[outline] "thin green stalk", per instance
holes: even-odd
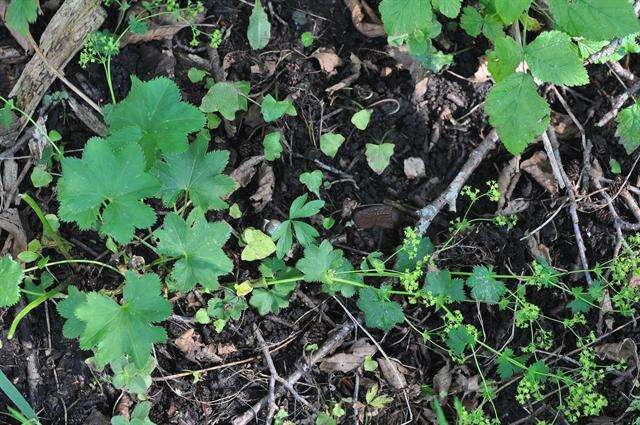
[[[118,269],[108,264],[100,262],[95,260],[75,259],[71,259],[65,260],[56,261],[48,263],[41,267],[40,266],[36,266],[25,269],[24,272],[27,273],[52,266],[67,264],[88,264],[97,265],[111,270],[123,276],[123,273]]]
[[[10,341],[14,337],[17,327],[21,320],[31,311],[46,301],[52,298],[65,289],[68,283],[62,283],[50,291],[42,295],[31,302],[20,311],[16,315],[14,319],[11,324],[7,337]]]

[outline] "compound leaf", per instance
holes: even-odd
[[[506,291],[506,286],[500,281],[495,279],[491,267],[481,266],[475,266],[472,275],[468,278],[466,283],[471,289],[472,296],[475,300],[489,304],[496,304]]]
[[[640,31],[640,27],[631,3],[627,0],[549,0],[548,3],[557,27],[572,36],[581,36],[593,40],[607,40],[628,35]]]
[[[429,0],[381,0],[379,8],[385,31],[389,37],[389,44],[400,45],[415,33],[419,31],[432,38],[439,34],[441,28],[439,23],[434,19],[433,12]]]
[[[640,145],[640,103],[635,103],[635,104],[621,110],[616,118],[617,126],[616,135],[619,139],[619,143],[623,145],[628,154],[633,153]]]
[[[132,87],[127,97],[116,105],[105,107],[105,118],[112,132],[129,127],[136,127],[140,129],[141,135],[139,142],[143,149],[147,160],[147,167],[152,166],[155,162],[158,151],[167,154],[173,154],[185,151],[188,146],[188,135],[203,128],[206,122],[205,115],[194,106],[183,101],[180,91],[176,83],[169,79],[162,77],[144,82],[132,75]]]
[[[121,415],[114,417],[111,421],[111,425],[156,425],[148,418],[151,407],[149,402],[141,402],[134,408],[132,413],[130,419],[128,419]]]
[[[549,127],[550,119],[550,108],[543,98],[538,95],[536,86],[532,78],[527,74],[516,72],[493,87],[486,99],[485,110],[489,116],[490,123],[496,128],[502,142],[510,153],[517,155],[523,152],[529,143]]]
[[[150,227],[155,223],[156,217],[154,210],[141,200],[155,195],[159,186],[157,179],[145,170],[145,158],[141,147],[136,142],[140,136],[140,130],[135,127],[113,133],[108,139],[91,138],[86,145],[81,159],[75,158],[63,158],[62,163],[62,175],[58,183],[59,216],[61,220],[76,223],[82,231],[97,226],[99,216],[101,216],[100,234],[110,235],[119,242],[125,244],[132,240],[135,230]]]
[[[502,81],[514,73],[515,70],[524,58],[524,54],[521,46],[511,37],[501,37],[495,40],[495,44],[494,49],[488,53],[487,57],[488,61],[488,68],[493,78],[497,83]]]
[[[80,344],[82,349],[95,349],[95,358],[97,363],[102,366],[119,359],[124,355],[128,356],[138,368],[144,367],[151,357],[152,344],[166,341],[167,336],[164,328],[152,324],[165,320],[171,312],[171,305],[161,294],[161,285],[159,277],[154,274],[137,275],[133,272],[127,271],[125,277],[123,304],[119,304],[111,298],[96,292],[91,292],[86,295],[86,301],[75,309],[75,316],[86,325],[80,337]]]
[[[500,354],[497,360],[497,371],[499,375],[502,380],[506,380],[510,378],[517,373],[521,372],[523,368],[517,365],[516,362],[523,363],[524,359],[523,356],[516,357],[512,349],[510,348],[505,348]]]
[[[273,313],[277,315],[283,308],[287,308],[289,304],[289,294],[296,288],[296,282],[289,282],[287,283],[281,283],[269,286],[268,288],[260,288],[253,290],[249,303],[257,309],[260,315],[265,315],[269,313]]]
[[[525,54],[527,62],[534,77],[544,82],[550,82],[556,84],[570,86],[583,85],[589,83],[589,77],[580,57],[576,46],[573,44],[569,35],[559,31],[548,31],[542,33],[532,42],[526,47]]]
[[[335,250],[329,241],[325,240],[319,245],[309,245],[304,250],[304,257],[296,262],[296,268],[304,274],[304,281],[309,282],[330,283],[331,277],[331,272],[342,265],[343,257],[342,251]]]
[[[211,223],[207,222],[202,214],[195,211],[190,214],[187,221],[183,220],[179,215],[172,213],[166,216],[162,228],[154,233],[159,240],[158,247],[158,253],[165,255],[179,258],[171,272],[171,287],[180,292],[189,292],[197,283],[209,289],[218,289],[218,277],[225,275],[232,271],[234,265],[221,248],[230,237],[230,227],[223,221]]]
[[[221,200],[234,189],[235,183],[229,176],[221,174],[229,161],[229,151],[217,151],[207,152],[208,144],[206,140],[197,138],[185,152],[172,155],[164,155],[163,161],[158,163],[154,172],[161,183],[160,193],[164,204],[168,207],[174,206],[180,195],[183,194],[193,201],[194,206],[207,210],[211,209],[220,210],[227,207],[227,203]]]
[[[460,26],[469,36],[476,37],[481,34],[484,24],[484,18],[476,8],[470,6],[466,6],[463,10],[460,20]]]
[[[312,216],[316,214],[321,210],[325,203],[321,200],[317,200],[306,202],[309,195],[305,194],[296,198],[292,203],[290,207],[289,216],[290,219],[303,218],[307,218]]]
[[[364,314],[367,327],[377,328],[388,332],[393,326],[404,321],[405,319],[402,307],[397,303],[389,299],[388,290],[384,287],[380,289],[369,287],[360,289],[357,305]]]
[[[0,261],[0,307],[8,307],[17,303],[20,297],[20,290],[19,286],[24,278],[24,273],[19,263],[13,260],[10,256],[6,255]]]

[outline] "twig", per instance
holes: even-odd
[[[275,389],[276,377],[278,377],[278,373],[276,369],[266,343],[259,329],[255,323],[253,327],[254,334],[257,339],[266,362],[270,371],[269,391],[267,400],[269,407],[266,420],[266,424],[269,425],[273,422],[273,418],[277,408],[275,401]]]
[[[498,139],[496,131],[492,130],[485,138],[479,146],[472,151],[463,167],[453,180],[445,191],[435,200],[417,212],[420,217],[418,225],[418,230],[420,235],[424,234],[434,219],[444,206],[448,204],[451,211],[457,210],[455,204],[461,189],[475,169],[477,168],[488,152],[496,146]]]
[[[613,103],[612,110],[603,116],[596,124],[598,127],[602,127],[609,123],[612,119],[616,117],[619,111],[627,100],[640,89],[640,81],[638,81],[631,86],[623,93],[618,96]]]
[[[558,145],[555,132],[551,127],[543,134],[543,140],[548,139],[552,146],[552,154],[555,158],[559,167],[561,178],[564,182],[570,202],[569,210],[572,222],[582,268],[588,284],[591,285],[593,281],[589,272],[589,269],[584,242],[580,228],[579,218],[577,214],[577,203],[575,191],[575,188],[567,176],[562,164],[562,160],[558,149]]]
[[[337,333],[331,337],[317,350],[316,350],[306,362],[301,364],[296,370],[284,380],[291,385],[297,383],[311,368],[314,365],[337,348],[354,328],[355,324],[350,320],[342,324]],[[267,403],[267,397],[264,397],[257,402],[248,410],[241,415],[235,418],[232,423],[234,425],[246,425],[254,418]],[[281,395],[284,391],[285,387],[279,387],[276,392],[276,395]]]

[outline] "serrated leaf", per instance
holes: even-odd
[[[476,37],[481,34],[483,27],[484,23],[484,19],[480,13],[476,8],[470,6],[466,6],[463,10],[460,20],[460,26],[469,36]]]
[[[421,31],[430,38],[437,36],[440,31],[440,25],[434,18],[431,6],[429,0],[381,0],[379,7],[380,12],[385,31],[389,37],[390,44],[398,45],[403,43],[408,37],[417,31]]]
[[[85,327],[85,323],[76,317],[75,312],[78,307],[86,302],[87,298],[86,294],[80,291],[74,286],[68,286],[68,297],[57,304],[57,309],[59,314],[66,319],[63,328],[63,335],[69,339],[74,339],[79,337],[83,332]]]
[[[109,364],[114,374],[112,383],[115,388],[124,390],[130,393],[141,395],[145,393],[152,384],[152,379],[151,375],[156,365],[154,357],[150,357],[148,361],[144,366],[140,368],[130,361],[123,355],[121,358]]]
[[[467,279],[466,284],[470,287],[472,297],[477,301],[489,304],[497,304],[502,296],[506,291],[506,286],[500,281],[495,279],[491,267],[483,266],[475,266],[472,275]]]
[[[81,230],[88,230],[98,225],[98,217],[101,216],[100,233],[104,235],[111,235],[114,239],[123,244],[129,243],[133,238],[135,229],[142,229],[150,227],[155,223],[156,217],[154,210],[141,200],[156,195],[159,185],[158,179],[145,171],[145,159],[142,149],[136,142],[140,136],[140,130],[135,127],[113,133],[108,139],[92,138],[87,142],[81,159],[67,157],[62,160],[62,175],[58,182],[59,218],[64,221],[77,223]]]
[[[510,348],[505,348],[500,354],[497,360],[497,371],[499,375],[502,380],[506,380],[510,378],[516,374],[524,370],[516,364],[514,364],[514,361],[521,363],[525,362],[523,356],[517,357],[514,354],[513,350]]]
[[[8,307],[17,303],[20,298],[20,289],[19,287],[24,277],[24,273],[19,263],[15,261],[9,256],[5,255],[0,261],[0,307]]]
[[[5,13],[4,19],[8,27],[22,35],[26,37],[29,32],[29,24],[35,22],[37,18],[38,8],[38,2],[35,0],[11,0],[9,3]]]
[[[490,123],[495,127],[502,142],[510,153],[517,155],[523,152],[527,146],[536,137],[546,130],[550,123],[550,108],[544,99],[538,95],[536,86],[532,78],[527,74],[516,72],[493,87],[486,99],[485,110],[489,117]]]
[[[259,230],[250,228],[247,228],[243,233],[243,238],[247,245],[242,249],[241,258],[244,261],[252,261],[264,259],[272,254],[276,251],[276,246],[270,237]]]
[[[532,0],[495,0],[495,4],[496,10],[499,15],[502,19],[505,24],[511,24],[517,20],[520,16],[528,10],[531,5]]]
[[[281,154],[283,150],[280,140],[281,140],[281,135],[279,131],[275,131],[270,133],[265,136],[263,140],[264,156],[267,161],[272,161],[281,157]]]
[[[325,240],[318,246],[312,244],[304,249],[304,257],[296,262],[296,268],[302,272],[306,282],[311,282],[330,283],[331,272],[337,268],[342,264],[342,259],[343,255],[341,250],[335,250],[329,241]]]
[[[269,94],[264,98],[262,103],[261,108],[262,115],[265,122],[272,122],[284,116],[285,114],[291,116],[297,116],[297,112],[291,100],[287,100],[277,101],[273,96]]]
[[[393,326],[404,321],[405,317],[401,306],[397,303],[390,300],[386,289],[379,289],[370,287],[360,289],[357,305],[365,316],[365,322],[368,327],[377,328],[388,332]]]
[[[230,121],[234,120],[237,111],[246,111],[248,107],[248,102],[247,97],[250,90],[250,84],[245,81],[239,81],[237,82],[221,82],[214,84],[203,98],[200,108],[203,112],[208,113],[218,112],[226,119]]]
[[[580,287],[573,287],[571,289],[574,299],[570,301],[567,305],[568,308],[571,309],[573,315],[581,313],[585,313],[589,311],[592,307],[593,299],[590,294]]]
[[[431,0],[432,6],[445,16],[452,19],[457,17],[460,11],[461,7],[461,0]]]
[[[366,146],[365,154],[367,162],[372,170],[378,174],[382,174],[387,167],[393,154],[395,146],[391,143],[373,144],[368,143]]]
[[[541,360],[539,360],[529,366],[526,371],[525,375],[527,379],[533,382],[545,382],[547,379],[549,371],[549,367]]]
[[[338,150],[345,140],[345,137],[340,134],[330,133],[326,133],[321,136],[320,141],[320,150],[326,155],[332,158],[334,158]]]
[[[289,303],[289,296],[296,286],[296,282],[290,282],[286,283],[280,283],[272,285],[267,288],[258,288],[253,291],[249,303],[257,309],[260,315],[265,315],[271,313],[278,315],[282,309],[288,307]]]
[[[94,349],[96,362],[102,366],[119,359],[124,355],[128,356],[139,369],[145,366],[151,357],[151,351],[153,343],[164,342],[167,336],[164,328],[152,324],[165,320],[171,312],[171,305],[161,294],[161,285],[159,277],[154,274],[137,275],[130,271],[125,273],[123,305],[119,304],[109,297],[92,291],[86,295],[86,301],[75,309],[75,316],[85,325],[80,338],[81,349]]]
[[[521,46],[511,37],[501,37],[495,40],[495,44],[494,49],[489,52],[487,56],[488,62],[488,69],[496,82],[501,82],[515,72],[515,70],[524,58],[524,53]]]
[[[148,167],[154,165],[158,151],[167,154],[173,154],[186,151],[188,144],[188,135],[202,129],[206,122],[205,115],[194,106],[183,101],[180,91],[176,83],[169,79],[162,77],[144,82],[133,76],[131,90],[126,98],[117,104],[105,107],[105,120],[109,124],[111,132],[131,127],[136,127],[140,129],[141,135],[139,142],[144,151]]]
[[[215,151],[207,152],[208,143],[202,139],[196,139],[185,152],[172,155],[164,155],[163,161],[159,161],[154,172],[161,184],[160,195],[166,207],[173,207],[182,194],[192,201],[194,206],[207,210],[211,209],[220,210],[227,207],[227,203],[223,201],[224,197],[234,189],[235,183],[230,177],[222,173],[227,165],[229,157],[229,151]]]
[[[583,85],[589,83],[589,77],[576,48],[567,34],[559,31],[549,31],[541,33],[533,42],[526,46],[525,56],[530,69],[534,77],[544,82],[550,82],[556,84],[570,86]]]
[[[310,192],[313,193],[320,198],[320,193],[319,191],[322,184],[323,178],[323,173],[319,170],[314,170],[316,171],[302,173],[299,177],[300,182],[305,185]]]
[[[572,36],[581,36],[593,40],[607,40],[628,35],[640,31],[640,26],[637,19],[630,1],[625,0],[549,0],[548,3],[557,27]]]
[[[455,356],[462,356],[466,348],[472,346],[475,342],[474,336],[470,334],[468,329],[464,326],[460,325],[449,330],[448,336],[446,342],[447,345]]]
[[[616,119],[618,126],[616,131],[616,135],[619,139],[619,143],[624,146],[625,150],[629,154],[633,153],[640,145],[640,103],[636,103],[618,112]]]
[[[254,6],[252,13],[249,20],[249,25],[247,31],[247,35],[251,48],[255,50],[261,49],[267,46],[270,38],[271,29],[271,25],[268,19],[268,17],[262,5],[260,0],[256,0]]]
[[[236,320],[240,319],[243,311],[248,307],[244,297],[238,296],[230,290],[225,291],[224,299],[216,298],[209,300],[207,308],[207,312],[210,317],[227,321],[232,319]]]
[[[189,292],[197,283],[209,289],[218,289],[218,276],[223,276],[231,272],[233,268],[233,264],[222,249],[230,235],[230,227],[223,221],[208,223],[204,217],[192,212],[187,222],[175,213],[171,213],[165,217],[162,228],[154,233],[159,240],[157,253],[178,258],[171,272],[171,287],[180,292]]]
[[[464,281],[461,279],[452,279],[449,271],[445,269],[446,270],[433,271],[429,271],[426,276],[426,280],[423,289],[424,290],[431,293],[435,297],[456,302],[462,302],[466,300],[466,295],[464,291]]]

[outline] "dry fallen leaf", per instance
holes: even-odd
[[[411,157],[404,160],[404,172],[406,177],[410,180],[426,177],[426,173],[424,161],[420,158],[416,157]]]
[[[390,361],[383,357],[377,360],[381,371],[385,379],[389,384],[392,387],[396,389],[402,389],[406,387],[407,383],[406,379],[404,375],[400,370],[401,366],[397,362],[392,360]]]
[[[206,361],[216,363],[221,363],[222,359],[215,353],[215,350],[212,345],[206,345],[201,342],[198,334],[196,334],[194,328],[188,330],[178,337],[174,342],[176,346],[185,356],[189,360],[195,362]]]
[[[414,92],[413,96],[414,102],[419,103],[423,98],[427,91],[427,87],[430,79],[429,77],[426,77],[422,79],[415,85]]]
[[[237,352],[237,349],[234,344],[230,343],[226,344],[218,344],[217,350],[217,354],[221,356],[227,356],[233,354]]]
[[[477,70],[471,79],[472,82],[477,83],[482,83],[488,81],[490,78],[490,74],[488,68],[488,62],[486,56],[481,56],[479,60],[479,66]]]
[[[258,188],[256,192],[250,197],[253,206],[256,212],[259,212],[271,201],[275,184],[275,176],[272,167],[264,162],[260,169]]]
[[[433,386],[437,396],[442,399],[448,395],[452,382],[452,372],[448,361],[438,372],[433,379]]]
[[[521,176],[520,167],[520,156],[518,155],[510,159],[508,163],[502,169],[498,179],[498,189],[500,193],[500,198],[498,202],[497,210],[501,210],[510,199],[515,188]]]
[[[319,366],[320,370],[324,372],[341,372],[346,373],[356,369],[364,362],[365,357],[374,355],[377,351],[376,347],[368,343],[366,339],[360,339],[354,343],[349,352],[339,353],[324,359]]]
[[[237,168],[231,172],[230,177],[235,181],[235,187],[234,191],[240,188],[244,187],[249,184],[249,183],[255,174],[257,170],[257,165],[261,163],[264,159],[264,156],[258,155],[259,156],[254,156],[246,160]],[[227,197],[231,195],[228,193]]]
[[[362,66],[362,62],[355,54],[351,53],[350,58],[351,64],[351,75],[347,77],[340,82],[332,86],[325,89],[325,92],[332,94],[338,91],[348,87],[356,81],[360,77]]]
[[[625,338],[622,342],[614,343],[608,343],[596,346],[595,349],[596,354],[601,358],[605,358],[611,361],[616,362],[623,360],[630,366],[638,366],[638,353],[636,344],[631,338]]]
[[[522,162],[520,168],[532,176],[535,181],[553,195],[558,195],[559,189],[546,153],[542,151],[538,151],[530,158]]]
[[[386,35],[384,28],[377,17],[366,3],[362,3],[358,0],[343,0],[351,12],[352,22],[355,28],[362,34],[368,37],[381,37]],[[365,18],[365,13],[375,22],[373,23],[364,22]]]
[[[322,70],[330,76],[331,76],[337,73],[336,68],[342,66],[343,63],[341,58],[338,56],[333,48],[329,48],[321,47],[310,56],[318,60],[319,63]]]

